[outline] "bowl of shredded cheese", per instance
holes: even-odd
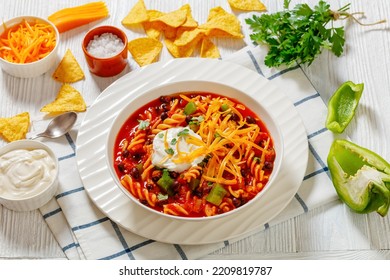
[[[59,41],[59,33],[56,27],[50,22],[43,18],[32,16],[19,16],[11,19],[3,23],[0,27],[0,64],[2,69],[9,74],[16,77],[27,78],[38,76],[45,73],[55,64],[57,57],[57,53]]]

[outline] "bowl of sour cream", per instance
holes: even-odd
[[[8,144],[0,149],[0,203],[10,210],[21,211],[32,211],[44,205],[53,197],[57,190],[58,186],[58,160],[51,149],[46,145],[40,142],[31,140],[20,140]]]

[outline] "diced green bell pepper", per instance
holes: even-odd
[[[191,101],[189,103],[188,102],[184,108],[184,114],[186,115],[190,115],[194,113],[195,112],[196,112],[197,107],[195,103]]]
[[[206,201],[207,201],[217,206],[219,206],[221,203],[224,197],[227,193],[227,192],[223,186],[217,183],[212,188],[210,192],[206,197]]]
[[[357,107],[363,91],[364,87],[363,83],[359,84],[355,84],[349,81],[342,84],[336,91],[330,99],[328,105],[328,112],[326,122],[326,127],[331,131],[337,133],[342,133],[346,128],[354,116]]]
[[[173,194],[172,185],[173,187],[174,180],[170,177],[169,172],[169,171],[164,169],[163,172],[162,177],[157,181],[157,185],[167,194],[170,196],[174,195]]]
[[[359,146],[347,140],[337,139],[333,143],[330,149],[327,160],[329,169],[334,187],[339,197],[343,201],[354,211],[360,213],[367,213],[375,211],[382,216],[386,215],[388,211],[390,203],[390,164],[379,155],[365,148]]]

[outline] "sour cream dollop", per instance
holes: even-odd
[[[152,165],[162,168],[165,168],[171,171],[182,172],[200,163],[204,159],[205,155],[202,155],[191,160],[186,162],[176,162],[179,158],[179,152],[182,154],[189,154],[195,150],[200,148],[200,146],[190,144],[185,141],[185,137],[190,136],[195,137],[202,140],[200,136],[193,131],[187,127],[174,127],[176,128],[171,128],[158,133],[154,138],[153,143]]]
[[[12,199],[19,199],[31,197],[47,188],[55,179],[56,173],[56,163],[46,150],[40,149],[29,150],[21,149],[17,149],[4,154],[0,156],[0,195],[5,198]]]

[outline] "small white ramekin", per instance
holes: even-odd
[[[0,64],[2,69],[9,74],[16,77],[25,78],[29,78],[38,76],[45,73],[54,65],[57,60],[58,51],[58,47],[60,40],[59,32],[55,25],[49,21],[43,18],[32,16],[20,16],[11,19],[7,21],[0,25],[0,34],[4,33],[5,29],[16,25],[17,24],[21,23],[24,19],[28,21],[33,21],[37,20],[45,23],[50,25],[55,31],[56,35],[56,45],[54,49],[44,58],[34,62],[28,63],[13,63],[6,60],[0,57]]]
[[[20,140],[18,141],[12,142],[3,147],[0,148],[0,156],[11,151],[19,149],[33,150],[36,149],[42,149],[48,152],[48,153],[53,160],[55,164],[55,177],[50,185],[49,185],[44,189],[40,192],[31,196],[24,198],[17,199],[15,198],[8,198],[0,195],[0,204],[11,210],[18,211],[31,211],[37,209],[42,206],[46,204],[50,199],[52,199],[56,192],[58,187],[58,179],[59,167],[58,160],[53,151],[46,145],[38,141],[30,140]],[[4,183],[0,181],[0,189],[2,183]]]

